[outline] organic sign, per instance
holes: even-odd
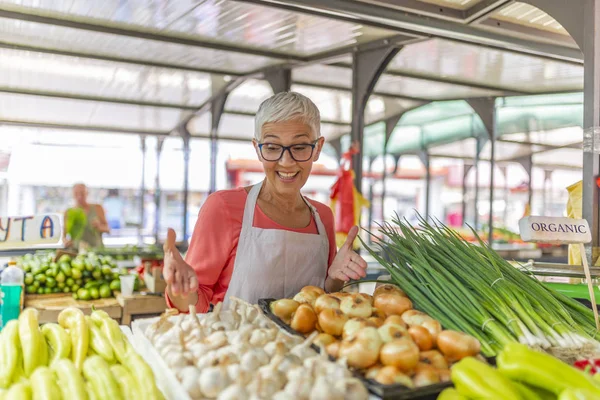
[[[8,250],[12,249],[34,247],[42,245],[55,245],[59,243],[62,237],[61,224],[61,217],[56,214],[48,214],[46,215],[12,217],[0,217],[0,250]]]
[[[589,243],[591,240],[591,233],[588,225],[587,220],[558,217],[537,217],[531,216],[523,218],[519,222],[520,233],[523,241],[530,242],[557,243],[573,244],[578,243]]]

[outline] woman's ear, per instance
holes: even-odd
[[[258,146],[258,141],[256,139],[252,139],[252,143],[255,149],[256,154],[260,162],[262,160],[259,147]]]
[[[320,137],[317,142],[315,148],[315,153],[313,157],[313,161],[315,162],[318,161],[322,148],[325,142],[325,141],[324,137]]]

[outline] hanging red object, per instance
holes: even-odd
[[[356,189],[354,182],[355,175],[352,166],[352,156],[359,153],[359,149],[357,144],[351,146],[349,150],[342,155],[337,180],[332,187],[330,196],[332,209],[334,214],[335,229],[337,246],[341,247],[345,241],[348,233],[353,226],[360,225],[360,216],[362,207],[368,207],[369,203]]]

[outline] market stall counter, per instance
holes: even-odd
[[[39,323],[57,323],[59,314],[65,309],[71,307],[79,309],[89,316],[93,309],[104,311],[112,318],[120,322],[124,311],[116,298],[108,298],[89,301],[75,300],[71,294],[67,293],[59,293],[61,294],[35,295],[28,294],[25,298],[24,308],[36,308],[39,312]]]

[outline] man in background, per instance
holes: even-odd
[[[116,189],[109,189],[107,197],[104,199],[103,204],[104,210],[105,208],[106,219],[111,230],[118,230],[123,228],[124,214],[124,207],[123,200],[119,196],[119,191]]]
[[[102,233],[110,233],[103,206],[96,204],[91,204],[87,202],[88,192],[86,185],[82,183],[78,183],[73,186],[73,196],[75,203],[75,208],[79,208],[85,213],[87,217],[83,232],[80,237],[76,239],[67,237],[63,238],[66,247],[72,247],[79,249],[82,245],[86,247],[96,248],[103,247]],[[64,221],[66,227],[69,213],[73,208],[71,208],[65,212]]]

